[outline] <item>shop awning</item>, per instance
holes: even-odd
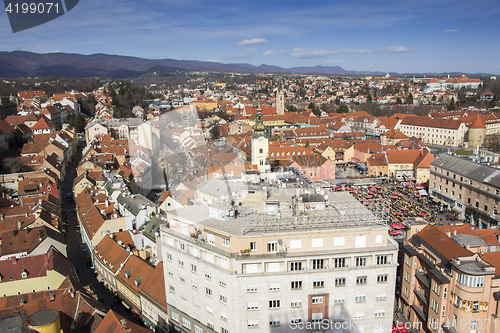
[[[424,189],[420,189],[418,192],[419,195],[424,196],[428,195],[427,191]]]
[[[452,210],[457,213],[461,214],[462,213],[458,208],[454,207],[453,206]]]
[[[432,198],[432,200],[436,203],[440,203],[441,201],[441,199],[436,198]]]

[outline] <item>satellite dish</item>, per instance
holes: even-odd
[[[328,200],[328,195],[324,195],[324,199],[327,200]]]
[[[278,242],[279,245],[282,245],[283,243],[282,239],[279,239]]]

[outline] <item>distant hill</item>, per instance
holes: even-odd
[[[157,60],[115,55],[100,54],[84,55],[78,54],[56,53],[40,54],[22,51],[14,51],[12,52],[0,52],[0,77],[16,76],[53,76],[76,77],[99,76],[113,78],[134,78],[152,72],[169,72],[178,70],[185,71],[209,71],[255,73],[296,73],[326,75],[381,75],[386,73],[380,72],[358,71],[348,71],[338,66],[325,66],[285,68],[264,64],[257,66],[246,64],[227,64],[212,62],[167,59]],[[407,74],[390,73],[394,75],[403,76],[423,75],[411,73]],[[432,76],[444,76],[446,73],[423,73]],[[471,76],[487,76],[487,74],[479,74]],[[452,73],[457,75],[462,73]]]

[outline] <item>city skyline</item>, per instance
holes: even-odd
[[[185,1],[113,1],[100,2],[93,0],[79,3],[75,9],[55,20],[34,28],[13,34],[5,12],[0,28],[3,51],[21,50],[42,53],[58,52],[87,54],[104,53],[155,59],[168,59],[211,61],[225,63],[248,63],[256,66],[263,64],[285,67],[314,66],[340,66],[346,70],[394,72],[433,72],[500,73],[500,61],[497,56],[500,46],[493,42],[500,23],[495,18],[500,11],[500,3],[486,0],[473,3],[464,1],[412,1],[403,3],[396,1],[383,1],[374,5],[367,1],[337,2],[317,1],[306,5],[301,1],[259,1],[236,3],[227,1],[203,2],[195,0]]]

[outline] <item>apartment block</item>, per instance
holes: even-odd
[[[307,196],[295,197],[291,204],[278,202],[273,214],[263,214],[262,206],[238,208],[227,206],[226,214],[220,214],[221,206],[194,205],[169,212],[167,225],[161,227],[158,243],[164,265],[165,284],[169,321],[175,329],[185,332],[304,332],[316,325],[315,331],[351,332],[353,322],[360,332],[386,332],[391,328],[394,300],[398,245],[388,234],[386,226],[349,194],[330,192],[324,195],[323,205],[310,205]],[[325,321],[328,329],[319,327]]]
[[[486,165],[476,163],[468,159],[447,155],[442,155],[431,163],[429,186],[430,195],[435,202],[439,202],[460,214],[460,217],[471,224],[480,228],[489,228],[492,226],[497,226],[500,219],[500,215],[497,208],[500,197],[500,170]]]
[[[453,147],[461,147],[464,142],[464,136],[467,131],[466,124],[459,120],[436,118],[431,118],[427,116],[420,116],[416,117],[405,117],[398,126],[398,129],[404,134],[409,137],[414,136],[422,140],[425,144],[438,145]]]
[[[480,333],[499,332],[498,323],[500,293],[499,288],[500,259],[498,230],[478,230],[466,225],[428,226],[407,239],[403,248],[404,253],[401,290],[399,297],[399,305],[404,315],[418,332],[434,333],[439,332],[475,332]]]

